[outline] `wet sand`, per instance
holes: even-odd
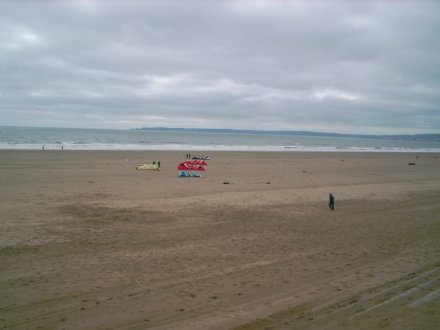
[[[15,329],[358,329],[439,329],[440,323],[440,155],[403,153],[338,153],[202,152],[212,158],[201,178],[178,178],[177,163],[184,161],[186,152],[156,151],[65,151],[0,151],[0,328]],[[161,160],[161,171],[135,171],[137,163]],[[331,191],[336,197],[335,211],[329,210],[327,197]]]

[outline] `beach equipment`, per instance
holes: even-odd
[[[202,165],[194,164],[193,164],[189,162],[185,162],[178,165],[178,170],[181,171],[189,170],[192,171],[205,171],[205,169]]]
[[[159,164],[155,163],[149,163],[145,162],[147,163],[138,164],[136,168],[136,170],[155,170],[159,171],[160,169],[160,168]]]
[[[186,171],[179,171],[179,177],[196,177],[200,178],[202,176],[198,173],[194,172],[191,174]]]
[[[185,161],[184,164],[188,164],[201,165],[205,166],[208,165],[205,161],[201,160],[192,160],[190,161]]]
[[[192,160],[211,160],[211,158],[206,156],[198,157],[194,156],[196,157],[192,157]]]
[[[179,177],[201,177],[201,175],[195,171],[205,171],[205,167],[207,164],[204,160],[193,157],[193,159],[188,161],[183,162],[178,165]],[[189,174],[189,171],[194,171],[192,174]]]

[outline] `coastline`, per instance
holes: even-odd
[[[35,326],[52,328],[217,329],[263,329],[267,327],[277,329],[316,329],[325,325],[332,329],[401,327],[434,329],[439,321],[439,299],[434,299],[440,268],[438,257],[440,246],[438,215],[440,211],[440,156],[434,153],[423,153],[416,159],[415,153],[359,152],[264,152],[203,151],[196,154],[212,157],[201,178],[178,178],[176,164],[185,161],[185,151],[102,151],[38,150],[34,151],[0,150],[1,257],[0,293],[3,303],[0,325],[13,329]],[[152,160],[161,161],[161,171],[135,171],[136,164]],[[336,211],[330,211],[326,203],[329,191],[336,196]]]
[[[63,128],[13,127],[0,127],[0,150],[41,150],[44,146],[45,150],[83,150],[156,151],[178,151],[183,150],[195,152],[199,151],[212,152],[220,151],[287,152],[401,152],[440,153],[440,134],[412,135],[377,135],[349,135],[328,133],[267,131],[183,130],[176,129],[162,130],[119,130]]]

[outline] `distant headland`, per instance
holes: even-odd
[[[356,134],[347,134],[323,132],[301,131],[273,131],[251,130],[225,129],[214,129],[192,128],[181,128],[159,127],[143,127],[141,128],[134,128],[131,130],[161,131],[190,132],[216,133],[237,134],[245,134],[278,135],[301,136],[331,137],[350,138],[374,139],[389,140],[419,141],[440,142],[440,134],[430,134],[396,135],[378,135]]]

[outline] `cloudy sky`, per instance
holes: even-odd
[[[391,134],[440,133],[440,1],[352,1],[346,0],[314,1],[186,1],[182,0],[74,1],[14,1],[2,0],[0,4],[0,125],[103,128],[169,127],[280,130],[302,130],[346,133]]]

